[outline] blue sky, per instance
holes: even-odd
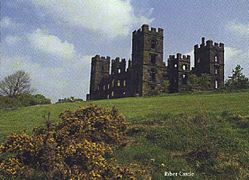
[[[225,44],[225,76],[227,77],[231,72],[232,68],[239,64],[244,68],[243,72],[249,77],[249,0],[243,0],[145,0],[141,1],[135,0],[20,0],[1,0],[1,43],[0,66],[0,79],[18,70],[24,70],[31,74],[32,84],[37,93],[41,93],[56,101],[57,99],[71,96],[84,98],[89,89],[90,62],[92,56],[99,54],[105,56],[118,57],[129,59],[131,56],[131,35],[132,31],[138,29],[142,24],[146,23],[154,27],[160,27],[164,29],[164,60],[167,61],[167,57],[171,54],[179,52],[183,54],[190,54],[193,63],[193,45],[200,43],[201,37],[205,37]]]

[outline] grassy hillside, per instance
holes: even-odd
[[[241,92],[237,93],[212,93],[190,94],[177,94],[151,97],[139,98],[129,98],[110,100],[104,100],[87,102],[46,105],[28,107],[7,111],[0,110],[0,133],[4,136],[13,132],[19,132],[25,130],[30,132],[32,128],[38,126],[44,122],[43,116],[51,112],[51,119],[57,121],[60,113],[68,109],[72,110],[90,103],[96,104],[107,107],[117,107],[127,118],[130,122],[143,120],[158,116],[158,114],[167,114],[172,115],[183,114],[195,114],[201,111],[211,113],[221,113],[225,111],[232,112],[244,115],[248,114],[249,106],[249,92]]]
[[[37,106],[8,111],[0,111],[0,131],[2,140],[12,132],[20,132],[24,130],[30,133],[33,127],[39,126],[45,121],[43,116],[51,112],[51,119],[55,121],[59,120],[58,115],[65,110],[69,109],[73,110],[80,106],[84,106],[91,103],[106,107],[117,107],[126,117],[131,124],[129,134],[132,143],[123,149],[116,152],[116,156],[120,163],[138,162],[149,168],[153,175],[154,179],[165,179],[164,174],[165,171],[177,172],[182,171],[195,173],[194,179],[213,178],[239,179],[249,177],[249,138],[249,92],[236,92],[232,93],[211,93],[189,94],[179,94],[139,98],[131,98],[75,103],[71,103]]]

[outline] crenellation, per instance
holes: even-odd
[[[140,28],[132,32],[132,58],[127,61],[123,58],[117,57],[112,59],[108,56],[104,57],[104,56],[97,55],[92,58],[91,67],[90,92],[87,99],[109,99],[134,96],[144,96],[156,91],[161,93],[165,91],[163,84],[165,80],[169,80],[169,92],[183,92],[189,90],[189,76],[191,73],[201,77],[202,74],[208,74],[211,79],[212,88],[207,90],[212,90],[222,88],[224,84],[224,44],[215,42],[211,40],[205,41],[205,37],[201,37],[201,43],[194,45],[194,66],[191,70],[191,59],[190,55],[185,55],[180,53],[168,56],[167,67],[163,59],[163,34],[164,30],[160,28],[157,29],[146,24],[145,24]],[[126,67],[126,63],[128,63],[128,67]]]
[[[177,59],[181,59],[182,54],[181,53],[177,53]]]
[[[207,40],[206,43],[207,48],[208,47],[212,47],[213,45],[213,41],[211,40]]]
[[[151,28],[151,32],[157,32],[156,28],[152,27]]]

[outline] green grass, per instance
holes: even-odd
[[[130,137],[133,143],[123,149],[116,151],[116,157],[120,163],[138,162],[151,168],[153,179],[166,179],[163,175],[163,171],[190,171],[195,173],[194,179],[225,179],[239,179],[248,177],[244,174],[249,173],[249,155],[249,91],[244,92],[218,93],[172,94],[152,97],[130,98],[71,103],[58,104],[37,106],[21,108],[14,110],[0,110],[0,141],[4,140],[6,136],[13,132],[19,133],[25,130],[30,134],[34,127],[41,125],[45,121],[43,116],[50,113],[52,121],[58,121],[60,113],[68,109],[73,110],[88,104],[95,104],[106,107],[115,107],[119,109],[121,113],[125,115],[127,119],[131,124]],[[209,157],[202,159],[190,153],[197,152],[202,153],[206,150]],[[152,163],[151,159],[156,159]],[[164,168],[160,164],[165,164]]]
[[[16,110],[6,111],[0,110],[0,132],[3,137],[13,132],[20,132],[24,130],[31,132],[32,128],[41,125],[44,121],[43,116],[48,114],[50,111],[52,120],[57,121],[60,113],[68,109],[73,110],[81,106],[84,106],[90,103],[97,104],[106,107],[117,107],[126,117],[130,122],[143,120],[148,118],[155,117],[159,114],[168,114],[175,115],[185,113],[192,115],[202,111],[213,113],[221,113],[224,111],[238,113],[244,115],[248,114],[249,106],[249,92],[239,92],[235,93],[211,93],[189,94],[177,94],[160,96],[139,98],[127,98],[111,100],[104,100],[87,102],[59,104],[36,106],[20,108]]]

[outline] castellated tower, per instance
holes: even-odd
[[[198,75],[204,74],[208,74],[212,77],[211,78],[212,89],[218,89],[223,87],[224,85],[224,44],[222,43],[213,43],[213,41],[209,40],[205,42],[205,38],[202,38],[202,42],[200,46],[196,45],[194,46],[195,66],[195,73]]]
[[[158,29],[154,28],[149,29],[149,25],[144,25],[138,30],[133,32],[132,39],[132,83],[134,86],[132,89],[132,94],[141,96],[148,95],[154,91],[162,91],[163,87],[162,88],[162,83],[164,79],[164,75],[166,70],[165,64],[163,62],[163,29],[159,28]]]
[[[110,66],[110,57],[101,57],[98,55],[96,55],[96,56],[92,58],[91,67],[91,71],[90,88],[90,99],[98,99],[99,95],[98,93],[99,89],[99,85],[102,79],[109,76]]]
[[[188,54],[187,56],[183,55],[183,57],[179,52],[175,58],[175,55],[170,55],[168,59],[168,77],[170,85],[169,87],[169,91],[172,92],[180,92],[188,90],[188,81],[190,70],[190,57]]]

